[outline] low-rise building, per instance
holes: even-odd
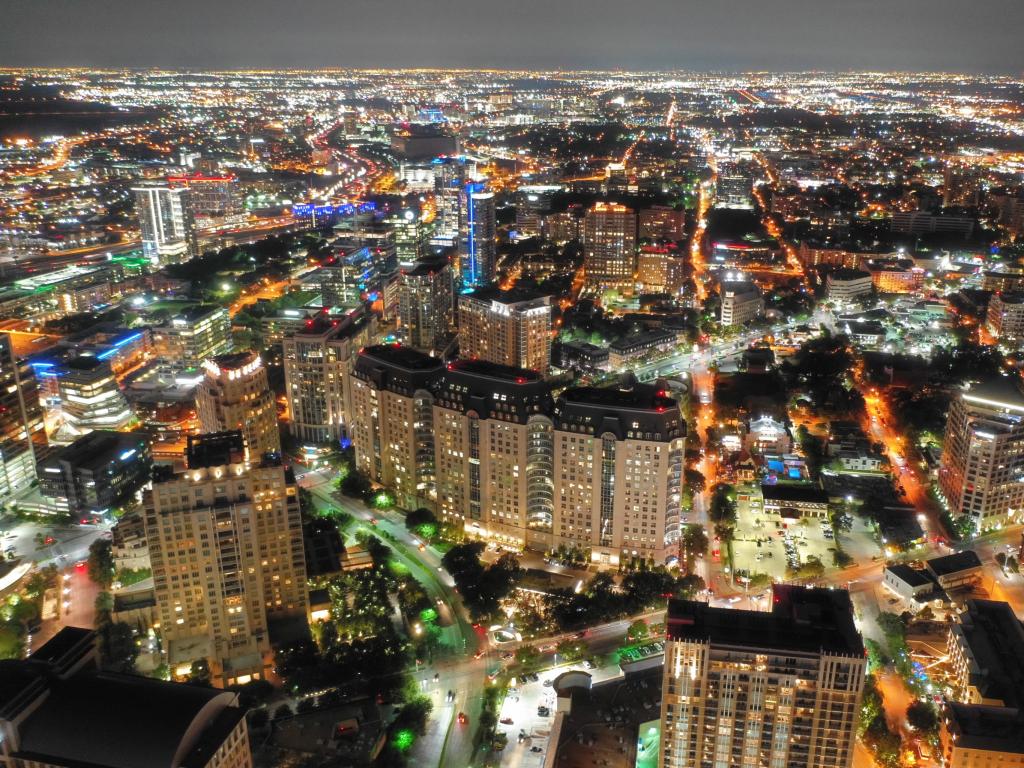
[[[965,551],[949,555],[933,558],[926,561],[926,567],[928,571],[942,588],[948,590],[971,585],[981,580],[982,574],[982,565],[977,553],[972,550]]]
[[[741,325],[760,316],[764,309],[764,303],[760,289],[753,282],[735,281],[728,280],[722,282],[720,292],[721,296],[720,323],[725,326],[732,325]]]
[[[152,465],[149,440],[142,434],[98,430],[88,433],[71,444],[51,453],[38,463],[37,469],[40,491],[56,512],[68,513],[75,516],[105,514],[134,494],[149,481]]]
[[[623,367],[631,361],[656,351],[669,352],[677,343],[676,334],[671,331],[657,329],[629,335],[612,343],[609,347],[609,357],[608,362],[611,369],[618,369]]]
[[[890,566],[886,566],[883,572],[883,584],[905,600],[912,601],[917,601],[935,592],[936,582],[924,571],[915,569],[905,564],[895,564]]]
[[[807,516],[825,518],[828,514],[829,498],[827,493],[821,488],[811,485],[800,485],[778,484],[776,485],[761,485],[761,491],[763,502],[763,509],[766,514],[775,514],[788,518],[797,519]]]
[[[847,303],[861,296],[868,295],[873,291],[873,283],[871,274],[863,270],[844,268],[840,268],[828,274],[826,278],[826,296],[829,300],[839,303]]]

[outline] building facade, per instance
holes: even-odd
[[[206,659],[214,681],[221,687],[265,678],[272,664],[268,623],[273,619],[306,621],[308,602],[300,509],[294,476],[277,458],[267,457],[258,462],[251,461],[240,431],[189,436],[186,471],[158,473],[144,499],[145,527],[153,573],[157,615],[173,675],[187,675],[194,660]]]
[[[294,439],[314,443],[328,443],[350,437],[348,426],[351,403],[347,377],[359,348],[369,343],[376,329],[372,315],[355,314],[341,317],[322,315],[306,319],[300,329],[287,331],[282,342],[289,429]]]
[[[636,257],[636,236],[637,226],[636,215],[632,209],[620,204],[599,202],[587,211],[584,222],[584,271],[587,284],[596,287],[602,286],[629,289],[634,281]]]
[[[496,240],[496,211],[494,194],[487,191],[484,184],[470,181],[463,189],[460,199],[460,227],[459,252],[460,282],[464,289],[487,285],[495,280],[497,267]]]
[[[731,281],[723,281],[720,290],[721,297],[720,322],[723,326],[734,325],[741,325],[760,316],[764,310],[764,303],[760,289],[753,282]]]
[[[154,184],[133,188],[135,203],[140,225],[143,253],[154,265],[176,264],[188,261],[199,255],[197,232],[191,194],[187,188],[160,184]]]
[[[550,297],[521,289],[502,290],[495,287],[487,287],[459,297],[459,349],[462,357],[487,361],[506,366],[534,370],[546,375],[550,362],[552,321]]]
[[[976,531],[981,531],[1019,521],[1024,509],[1024,395],[1017,386],[1008,379],[1001,378],[978,384],[963,391],[953,399],[948,415],[939,473],[939,488],[954,518],[967,515]]]
[[[0,497],[10,499],[17,493],[29,487],[36,478],[36,465],[38,454],[48,445],[36,377],[32,367],[15,356],[9,335],[0,333]]]
[[[862,641],[853,623],[853,607],[846,591],[776,585],[773,589],[771,612],[715,608],[700,602],[671,600],[667,617],[661,717],[661,767],[740,766],[780,768],[848,768],[852,763],[860,704],[864,686],[866,661]]]
[[[260,356],[256,352],[248,351],[214,357],[203,364],[205,375],[196,391],[196,407],[201,433],[241,430],[250,454],[255,461],[267,453],[280,453],[281,447],[275,398],[269,387],[266,369]]]
[[[440,256],[421,261],[400,272],[399,281],[398,315],[407,343],[418,350],[426,352],[440,352],[448,342],[454,322],[454,285],[452,269],[447,257]]]
[[[231,320],[227,309],[214,305],[198,305],[187,309],[171,318],[168,324],[154,329],[154,341],[158,351],[174,367],[188,370],[199,369],[204,361],[232,350]]]

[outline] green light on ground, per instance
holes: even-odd
[[[660,720],[641,723],[638,730],[637,754],[635,764],[636,768],[656,768],[658,764],[658,757],[660,749]]]
[[[391,506],[391,497],[385,492],[379,492],[374,498],[373,502],[375,507],[382,509],[385,509]]]
[[[395,732],[394,743],[395,748],[401,751],[407,751],[413,744],[415,740],[415,735],[413,731],[409,729],[403,729]]]
[[[435,609],[431,608],[427,608],[421,611],[420,616],[421,621],[425,623],[436,621],[438,615]]]

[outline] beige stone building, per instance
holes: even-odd
[[[775,585],[770,612],[717,608],[703,602],[670,600],[667,617],[661,717],[661,768],[694,768],[704,765],[724,765],[745,768],[848,768],[852,763],[866,663],[862,641],[853,623],[853,607],[846,591]]]
[[[506,366],[534,370],[546,375],[550,363],[552,319],[551,314],[550,297],[521,289],[503,290],[493,287],[487,287],[459,297],[459,346],[461,358],[478,359]]]
[[[281,449],[275,398],[270,390],[265,367],[259,355],[252,351],[218,356],[203,363],[205,377],[196,390],[196,407],[202,433],[242,430],[251,458],[257,459],[267,453],[279,453]]]
[[[587,284],[591,286],[603,286],[631,289],[635,273],[637,220],[633,210],[621,204],[598,202],[587,211],[584,222],[584,270]]]
[[[144,518],[153,576],[160,630],[173,675],[187,675],[193,662],[202,658],[208,661],[214,681],[223,686],[264,678],[272,666],[269,625],[272,620],[306,621],[308,602],[300,510],[294,478],[277,459],[251,462],[239,431],[189,437],[186,470],[158,472],[144,498]]]

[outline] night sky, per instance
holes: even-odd
[[[410,67],[753,70],[901,70],[982,72],[1020,74],[1024,71],[1024,0],[500,0],[123,0],[0,0],[0,66],[39,65],[101,67],[241,68],[246,67]]]

